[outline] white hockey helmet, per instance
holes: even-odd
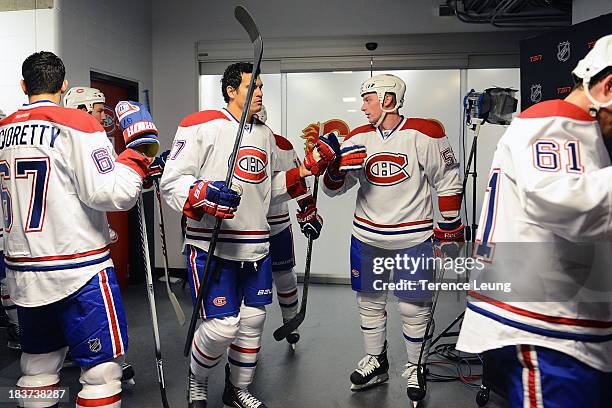
[[[257,116],[260,121],[266,123],[267,119],[267,113],[266,109],[264,105],[263,104],[260,111],[256,113]]]
[[[612,99],[606,102],[597,101],[591,94],[589,88],[589,84],[592,78],[607,68],[612,66],[612,35],[607,35],[599,39],[588,53],[578,64],[572,72],[575,76],[583,80],[584,93],[592,104],[592,108],[595,113],[601,108],[612,105]]]
[[[380,101],[381,107],[384,101],[385,93],[394,93],[396,101],[395,105],[392,109],[388,110],[383,109],[384,112],[391,112],[402,107],[403,105],[406,86],[403,80],[396,76],[389,74],[379,74],[368,79],[361,84],[360,96],[363,96],[368,93],[376,92]]]
[[[97,89],[88,87],[74,87],[67,91],[64,97],[64,106],[70,108],[79,108],[83,105],[87,110],[90,114],[93,110],[93,105],[97,103],[105,103],[105,97],[103,93]]]

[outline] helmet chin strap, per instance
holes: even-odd
[[[381,124],[385,118],[387,113],[387,111],[383,110],[381,115],[377,122],[374,125],[374,127],[378,128]]]
[[[596,116],[598,111],[602,108],[605,108],[612,105],[612,99],[606,102],[601,102],[595,99],[591,94],[589,89],[590,77],[586,77],[583,81],[584,92],[587,97],[592,104],[589,108],[589,113],[592,117]]]

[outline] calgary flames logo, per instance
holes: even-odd
[[[333,131],[336,131],[340,138],[345,138],[350,132],[350,128],[345,121],[338,119],[332,119],[323,123],[323,125],[319,122],[310,124],[302,130],[302,138],[305,139],[305,149],[307,152],[313,149],[320,135],[324,135]]]
[[[384,152],[380,152],[369,157],[365,163],[365,174],[368,181],[374,185],[383,186],[389,186],[398,184],[410,178],[406,168],[408,163],[407,155],[399,153]]]
[[[236,163],[234,176],[238,179],[245,182],[255,184],[261,183],[263,181],[267,178],[266,168],[268,163],[267,154],[264,150],[251,146],[243,146],[240,149]]]

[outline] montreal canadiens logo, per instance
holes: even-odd
[[[366,177],[370,183],[380,186],[391,186],[402,182],[410,178],[410,176],[406,168],[408,163],[407,155],[399,153],[382,152],[373,155],[368,158],[365,164],[365,171]]]
[[[268,176],[266,170],[268,162],[267,154],[264,150],[251,146],[245,146],[240,149],[236,163],[234,176],[238,179],[247,183],[258,184],[265,180]]]
[[[226,302],[226,297],[217,297],[213,299],[213,304],[218,307],[220,307],[226,305],[227,301]]]

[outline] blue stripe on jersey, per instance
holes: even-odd
[[[244,239],[226,238],[219,238],[217,242],[234,243],[242,243],[249,244],[264,243],[269,241],[269,238]],[[212,237],[205,237],[187,234],[186,233],[186,238],[201,241],[210,241]]]
[[[257,362],[252,363],[244,362],[240,362],[236,360],[235,360],[228,356],[228,360],[230,364],[241,367],[245,367],[249,368],[256,367],[257,363]]]
[[[514,321],[503,317],[481,308],[469,302],[468,301],[467,307],[471,310],[484,316],[490,318],[508,326],[512,327],[532,333],[548,337],[587,342],[600,343],[612,340],[612,334],[604,335],[595,335],[572,333],[541,328]]]
[[[105,262],[111,258],[111,254],[109,253],[101,258],[70,264],[46,265],[42,266],[20,265],[11,265],[7,264],[7,269],[15,271],[50,271],[80,268],[97,264]]]
[[[374,233],[384,235],[391,235],[410,234],[420,232],[433,231],[433,225],[429,226],[410,230],[392,231],[382,231],[369,228],[359,224],[355,221],[353,221],[353,225],[358,228]]]

